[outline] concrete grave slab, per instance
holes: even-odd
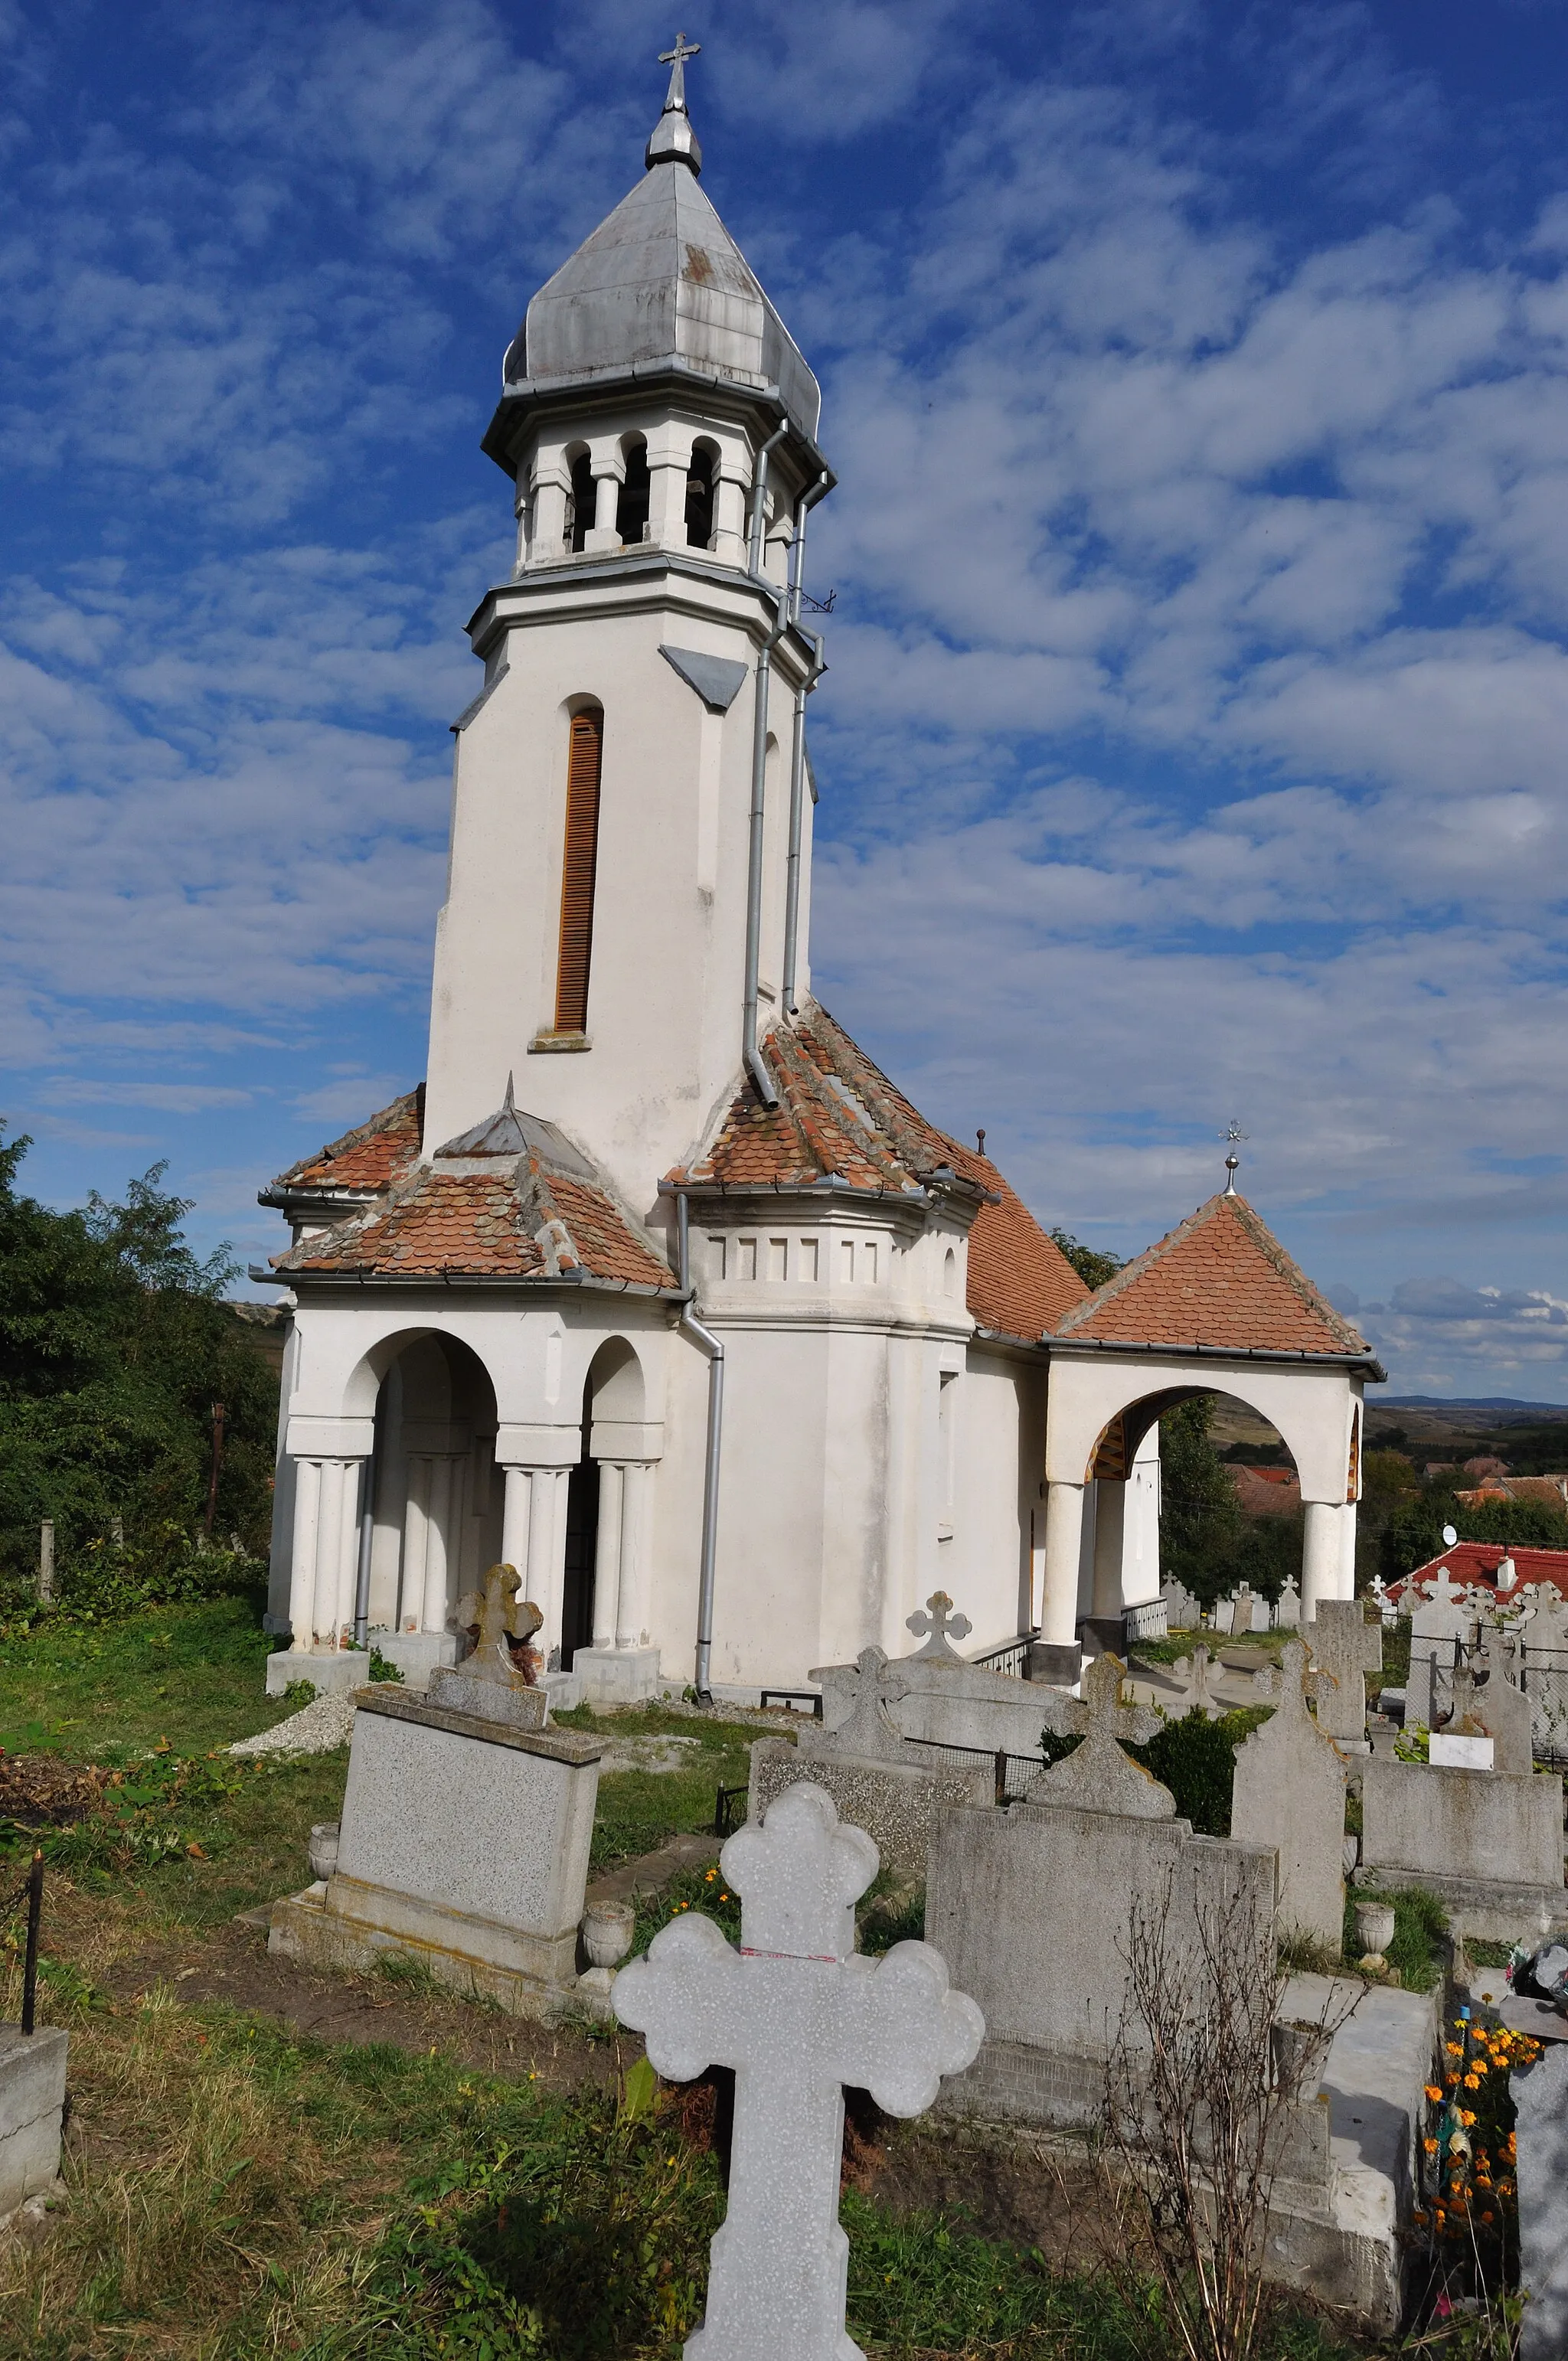
[[[1531,1931],[1545,1935],[1568,1920],[1568,1894],[1563,1886],[1563,1782],[1559,1775],[1448,1768],[1373,1756],[1363,1766],[1363,1843],[1355,1883],[1372,1887],[1424,1886],[1445,1902],[1454,1933],[1489,1940],[1514,1940]]]
[[[50,2186],[59,2177],[69,2037],[61,2027],[38,2027],[29,2036],[15,2025],[0,2025],[0,2223],[30,2197]]]
[[[358,1971],[390,1950],[420,1961],[443,1982],[488,1995],[521,2014],[547,2015],[563,2004],[576,1982],[577,1930],[583,1906],[602,1741],[449,1708],[388,1686],[360,1692],[355,1720],[336,1867],[332,1878],[273,1905],[269,1949]],[[512,1699],[497,1685],[503,1709]]]

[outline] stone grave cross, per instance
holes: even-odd
[[[1200,1709],[1211,1719],[1222,1718],[1226,1708],[1210,1693],[1209,1677],[1212,1660],[1209,1648],[1200,1642],[1189,1655],[1177,1659],[1171,1667],[1172,1675],[1184,1682],[1183,1691],[1171,1707],[1172,1719],[1183,1719],[1194,1709]]]
[[[476,1648],[461,1667],[466,1677],[493,1681],[513,1686],[532,1685],[512,1659],[509,1641],[526,1642],[539,1631],[544,1619],[535,1604],[520,1598],[521,1579],[514,1566],[499,1563],[488,1570],[482,1592],[470,1592],[458,1600],[454,1618],[460,1628],[479,1627]]]
[[[1171,1793],[1124,1752],[1119,1741],[1145,1744],[1164,1727],[1164,1718],[1154,1707],[1124,1706],[1120,1699],[1127,1671],[1122,1661],[1107,1652],[1093,1660],[1084,1675],[1082,1700],[1055,1695],[1046,1708],[1059,1734],[1082,1733],[1082,1743],[1069,1755],[1034,1775],[1024,1798],[1028,1805],[1052,1805],[1146,1818],[1173,1817],[1176,1806]]]
[[[1368,1623],[1360,1598],[1320,1601],[1311,1632],[1313,1656],[1320,1674],[1327,1674],[1334,1686],[1325,1696],[1321,1688],[1317,1697],[1318,1727],[1341,1744],[1365,1745],[1366,1730],[1365,1673],[1382,1669],[1383,1634],[1380,1621]]]
[[[866,2089],[887,2114],[912,2117],[931,2106],[942,2076],[960,2071],[976,2057],[985,2028],[979,2006],[950,1988],[941,1954],[921,1942],[898,1943],[880,1962],[855,1952],[854,1903],[877,1874],[878,1850],[862,1829],[839,1823],[832,1800],[820,1787],[800,1781],[774,1799],[760,1827],[749,1824],[728,1841],[719,1859],[723,1876],[742,1899],[740,1948],[733,1949],[712,1921],[694,1911],[675,1918],[616,1981],[612,2003],[620,2022],[645,2034],[648,2059],[665,2078],[686,2081],[717,2064],[737,2075],[728,2213],[713,2242],[705,2322],[684,2348],[694,2361],[850,2361],[861,2352],[845,2332],[848,2241],[839,2221],[844,2083]]]
[[[887,1703],[906,1694],[913,1684],[901,1664],[891,1664],[882,1649],[872,1644],[862,1650],[856,1660],[859,1675],[849,1715],[830,1730],[818,1736],[814,1729],[802,1736],[810,1738],[809,1752],[917,1763],[931,1768],[931,1757],[916,1750],[887,1712]]]
[[[1468,1709],[1494,1741],[1494,1768],[1500,1773],[1529,1773],[1534,1770],[1533,1704],[1513,1676],[1519,1663],[1519,1642],[1516,1634],[1493,1625],[1486,1626],[1481,1636],[1481,1661],[1487,1676],[1485,1687],[1477,1695],[1473,1688]]]
[[[972,1628],[965,1615],[952,1613],[953,1602],[948,1594],[939,1590],[928,1598],[925,1609],[906,1618],[906,1628],[917,1637],[928,1634],[926,1646],[916,1652],[916,1661],[939,1660],[959,1663],[964,1662],[948,1643],[948,1635],[960,1640],[970,1633]]]

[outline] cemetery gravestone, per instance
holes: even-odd
[[[515,1599],[515,1573],[493,1568],[477,1620],[500,1626],[477,1667],[439,1668],[428,1697],[388,1683],[358,1690],[335,1866],[330,1878],[273,1905],[268,1949],[325,1967],[360,1971],[392,1952],[424,1965],[436,1978],[527,2015],[552,2015],[576,1992],[577,1928],[583,1909],[603,1741],[544,1728],[545,1694],[499,1660],[499,1635],[535,1612]]]
[[[1282,1934],[1305,1937],[1338,1956],[1342,1947],[1344,1899],[1343,1870],[1347,1766],[1343,1756],[1313,1719],[1306,1702],[1307,1649],[1298,1639],[1285,1643],[1281,1666],[1258,1675],[1259,1692],[1277,1698],[1276,1710],[1236,1751],[1230,1833],[1235,1841],[1273,1847],[1278,1855],[1277,1924]]]
[[[1519,2361],[1560,2361],[1568,2348],[1568,2042],[1550,2043],[1535,2064],[1510,2076],[1510,2090],[1516,2103],[1516,2178],[1518,2189],[1520,2290],[1527,2295],[1519,2344]]]
[[[973,1626],[964,1615],[952,1613],[953,1601],[945,1592],[938,1591],[929,1598],[925,1610],[918,1610],[906,1620],[906,1628],[918,1638],[926,1636],[927,1645],[917,1652],[917,1661],[941,1661],[960,1664],[964,1661],[948,1643],[948,1633],[960,1640],[969,1635]]]
[[[806,1722],[795,1747],[783,1739],[761,1739],[751,1747],[748,1819],[760,1824],[773,1801],[806,1774],[831,1795],[841,1816],[867,1831],[889,1864],[911,1878],[924,1875],[932,1813],[938,1802],[988,1801],[994,1790],[994,1768],[907,1741],[892,1719],[887,1705],[907,1694],[914,1659],[892,1662],[874,1645],[861,1652],[848,1716],[829,1730]],[[1038,1704],[1029,1709],[1036,1734],[1040,1724]]]
[[[1317,1670],[1329,1675],[1333,1685],[1325,1695],[1320,1685],[1316,1699],[1319,1726],[1344,1750],[1366,1751],[1366,1673],[1381,1670],[1383,1645],[1381,1625],[1366,1620],[1361,1599],[1321,1601],[1312,1629],[1312,1651]]]
[[[1481,1662],[1487,1677],[1470,1710],[1494,1743],[1494,1768],[1504,1773],[1529,1773],[1534,1769],[1533,1714],[1530,1701],[1511,1677],[1518,1660],[1518,1645],[1495,1625],[1487,1627],[1482,1635]]]
[[[1299,1590],[1295,1576],[1287,1579],[1276,1607],[1275,1615],[1275,1627],[1299,1631],[1301,1620]]]
[[[1174,1796],[1151,1773],[1124,1752],[1119,1739],[1136,1745],[1148,1742],[1164,1727],[1164,1717],[1153,1707],[1122,1704],[1126,1667],[1109,1653],[1095,1659],[1084,1674],[1084,1698],[1053,1697],[1047,1724],[1059,1735],[1080,1735],[1082,1741],[1071,1753],[1033,1776],[1025,1798],[1030,1804],[1058,1804],[1082,1810],[1115,1813],[1135,1817],[1164,1818],[1174,1816]]]
[[[658,1933],[646,1958],[620,1971],[612,1997],[620,2022],[645,2034],[648,2058],[662,2075],[685,2081],[718,2064],[734,2070],[737,2084],[727,2217],[714,2239],[705,2320],[685,2348],[694,2361],[849,2361],[860,2352],[844,2329],[849,2244],[839,2220],[844,2084],[866,2088],[884,2112],[907,2118],[930,2107],[942,2078],[970,2065],[985,2033],[980,2008],[950,1985],[945,1960],[926,1943],[900,1943],[879,1963],[855,1953],[854,1903],[877,1875],[878,1850],[862,1829],[841,1824],[829,1795],[802,1781],[774,1799],[762,1821],[731,1837],[719,1858],[723,1875],[742,1900],[740,1951],[701,1914],[685,1914]]]
[[[1406,1726],[1431,1728],[1438,1714],[1447,1707],[1450,1676],[1460,1647],[1468,1645],[1475,1632],[1475,1614],[1469,1592],[1453,1584],[1447,1565],[1442,1565],[1430,1591],[1419,1599],[1411,1619],[1410,1666],[1407,1688]]]

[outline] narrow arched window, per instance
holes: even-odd
[[[584,452],[571,463],[571,490],[566,506],[565,538],[567,547],[575,554],[584,551],[586,533],[594,526],[597,497],[589,456]]]
[[[617,509],[617,523],[622,545],[640,545],[644,539],[650,513],[650,475],[645,444],[639,442],[629,447],[626,456],[625,476],[619,491]]]
[[[554,1030],[562,1034],[586,1033],[592,940],[601,769],[603,715],[597,708],[573,715],[570,730],[555,1017]]]
[[[714,456],[710,449],[699,445],[694,448],[686,479],[685,518],[687,545],[707,549],[713,534]]]

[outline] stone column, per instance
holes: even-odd
[[[306,1653],[312,1645],[318,1532],[322,1486],[322,1462],[300,1458],[294,1462],[294,1510],[289,1599],[289,1612],[292,1651]]]
[[[692,434],[671,428],[650,437],[647,447],[650,485],[649,543],[667,546],[686,547],[685,513],[685,488],[691,463]]]
[[[568,1468],[550,1466],[532,1469],[532,1493],[529,1525],[529,1545],[525,1596],[540,1608],[544,1620],[537,1642],[547,1663],[560,1646],[563,1605]]]
[[[355,1596],[357,1583],[362,1486],[367,1461],[355,1460],[345,1461],[341,1487],[341,1516],[335,1551],[334,1610],[332,1622],[331,1643],[336,1646],[352,1645]]]
[[[595,1576],[592,1647],[604,1650],[614,1646],[620,1620],[620,1610],[624,1561],[623,1511],[625,1467],[620,1463],[599,1461],[599,1487]]]
[[[624,1651],[649,1645],[653,1463],[635,1461],[625,1466],[622,1477],[621,1548],[616,1645]]]
[[[746,536],[745,522],[748,478],[737,470],[736,461],[727,454],[718,463],[715,480],[715,527],[712,554],[726,562],[743,566],[746,559]]]
[[[625,472],[625,461],[618,448],[593,448],[589,461],[596,489],[596,509],[593,525],[585,533],[584,546],[586,551],[618,549],[622,545],[617,522],[619,497]]]
[[[1343,1562],[1343,1504],[1308,1500],[1304,1505],[1304,1521],[1301,1592],[1301,1620],[1304,1628],[1315,1620],[1319,1601],[1341,1597]]]
[[[1047,1665],[1055,1662],[1065,1667],[1069,1655],[1076,1655],[1077,1614],[1085,1488],[1081,1483],[1052,1481],[1047,1492],[1040,1642]]]
[[[532,502],[525,552],[521,553],[520,562],[531,564],[547,563],[563,555],[565,537],[565,505],[570,488],[570,475],[558,458],[536,467],[533,478]]]
[[[422,1630],[429,1521],[429,1504],[433,1463],[428,1454],[411,1454],[407,1461],[407,1493],[398,1612],[398,1629],[405,1634]]]
[[[1124,1562],[1127,1486],[1125,1482],[1102,1477],[1096,1484],[1091,1613],[1096,1620],[1119,1618],[1124,1605]]]
[[[529,1512],[531,1489],[529,1469],[509,1465],[503,1469],[504,1484],[501,1559],[522,1574],[528,1563]]]
[[[1341,1545],[1342,1553],[1337,1597],[1348,1599],[1355,1596],[1355,1561],[1357,1525],[1357,1509],[1354,1501],[1347,1501],[1340,1510]]]
[[[453,1462],[448,1455],[431,1459],[421,1624],[422,1631],[438,1633],[445,1631],[448,1614],[448,1560],[450,1548]]]

